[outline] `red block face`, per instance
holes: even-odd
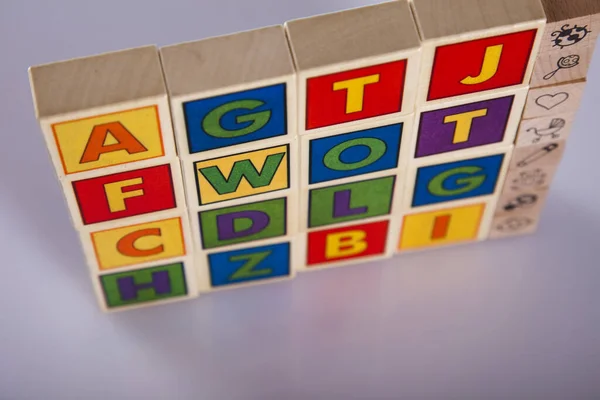
[[[344,227],[312,232],[308,233],[307,250],[307,266],[314,265],[383,254],[385,251],[389,221],[381,221],[365,224],[348,226]]]
[[[83,221],[85,225],[170,209],[176,207],[176,202],[170,166],[169,164],[93,178],[72,182],[73,187]]]
[[[407,60],[403,60],[317,77],[309,78],[307,82],[306,105],[306,130],[314,129],[398,112],[402,111],[402,104]]]
[[[428,96],[426,100],[431,101],[451,97],[522,84],[525,77],[537,31],[537,29],[443,46],[436,48]]]

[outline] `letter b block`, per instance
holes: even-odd
[[[446,101],[450,98],[502,89],[526,86],[531,78],[533,67],[540,45],[546,18],[540,0],[458,0],[450,6],[445,5],[436,0],[413,0],[413,7],[423,40],[423,51],[420,92],[417,100],[418,104],[439,101]]]

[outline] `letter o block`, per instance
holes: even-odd
[[[546,16],[539,0],[459,0],[450,7],[441,6],[440,2],[435,0],[413,0],[413,7],[423,40],[422,64],[419,93],[416,100],[418,104],[447,101],[451,98],[459,98],[478,93],[490,93],[497,90],[527,86],[532,75],[535,57],[540,47]]]
[[[296,104],[295,73],[283,27],[273,26],[229,35],[164,47],[160,50],[166,80],[170,91],[175,133],[180,157],[193,156],[206,158],[207,152],[228,153],[234,148],[275,138],[294,138],[296,130],[295,116]]]
[[[382,4],[291,21],[285,23],[298,71],[299,109],[299,134],[320,132],[336,127],[354,126],[368,122],[373,122],[388,117],[413,113],[414,99],[418,77],[420,42],[407,2],[390,2]]]
[[[170,160],[176,156],[168,98],[157,48],[153,46],[139,48],[32,67],[29,72],[36,111],[58,178],[79,179],[121,171],[130,164],[144,161],[157,163]]]

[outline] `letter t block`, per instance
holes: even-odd
[[[417,98],[418,105],[435,102],[446,102],[478,93],[492,94],[492,91],[512,89],[527,86],[531,77],[536,56],[540,46],[546,19],[540,0],[413,0],[412,5],[423,43],[423,53],[419,92]]]

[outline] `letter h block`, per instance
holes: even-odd
[[[415,0],[411,3],[423,44],[420,84],[418,91],[415,126],[411,139],[405,189],[401,206],[403,212],[397,249],[402,252],[449,245],[485,239],[488,235],[496,203],[504,182],[511,159],[515,139],[526,100],[528,88],[545,23],[545,15],[539,0]]]
[[[57,175],[61,182],[74,226],[78,231],[101,307],[106,310],[116,310],[193,297],[196,293],[191,238],[179,161],[176,153],[168,97],[157,47],[152,46],[138,48],[32,67],[30,77],[36,112]],[[153,277],[157,277],[157,285],[153,286]],[[147,276],[145,271],[156,271]]]
[[[264,28],[160,48],[164,72],[169,90],[176,140],[181,159],[195,247],[198,251],[197,270],[199,275],[198,284],[202,292],[254,283],[268,282],[293,276],[294,236],[296,232],[297,194],[296,82],[294,68],[283,26],[272,26]]]
[[[411,134],[420,58],[420,40],[408,3],[404,1],[396,1],[291,21],[285,23],[298,74],[298,130],[301,143],[300,204],[299,221],[304,250],[300,260],[304,271],[356,263],[391,256],[395,239],[389,238],[396,199],[402,193],[403,182],[400,174]]]

